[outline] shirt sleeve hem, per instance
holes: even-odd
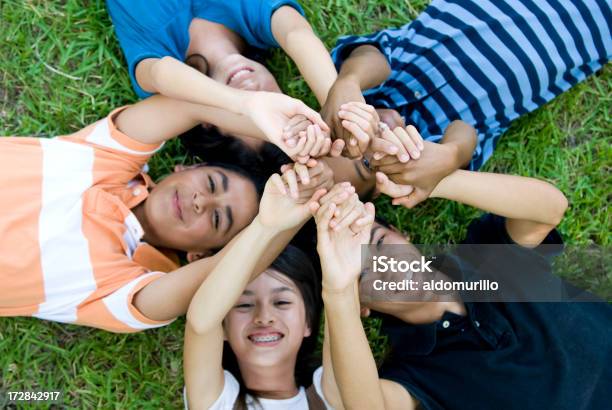
[[[159,279],[165,273],[157,272],[149,275],[136,284],[129,294],[127,300],[130,312],[134,317],[137,320],[143,324],[157,327],[166,325],[172,323],[175,319],[164,321],[159,321],[153,320],[147,317],[143,314],[134,306],[133,301],[135,294],[149,284],[155,280]]]
[[[143,60],[149,58],[162,58],[163,56],[157,53],[146,52],[146,53],[139,54],[128,62],[128,69],[131,82],[134,90],[137,95],[140,99],[144,99],[155,94],[148,92],[141,88],[136,79],[136,73],[135,71],[138,64]]]
[[[144,155],[151,155],[158,151],[163,145],[163,143],[151,144],[144,143],[137,141],[120,131],[115,124],[115,119],[118,114],[130,106],[125,106],[113,110],[107,117],[108,125],[111,136],[116,142],[132,151],[135,151]]]

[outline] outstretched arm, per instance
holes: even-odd
[[[325,398],[335,408],[362,408],[373,409],[396,408],[410,408],[413,402],[409,394],[403,389],[397,389],[395,383],[379,379],[376,365],[361,322],[357,285],[360,269],[360,244],[367,243],[374,218],[374,208],[372,204],[363,205],[353,194],[337,205],[331,200],[342,186],[337,184],[331,192],[320,200],[321,207],[316,214],[318,240],[317,247],[320,256],[323,276],[323,289],[322,293],[325,306],[326,327],[323,356],[323,374],[322,385]],[[351,341],[348,345],[345,340]]]
[[[551,230],[555,228],[560,222],[568,205],[567,199],[560,190],[550,183],[533,178],[491,173],[458,170],[443,179],[433,191],[431,196],[448,199],[463,203],[507,218],[506,227],[509,235],[515,242],[524,246],[535,246],[541,242]]]
[[[362,90],[374,87],[383,82],[390,75],[390,68],[385,57],[376,47],[369,45],[362,45],[353,50],[342,66],[336,80],[330,90],[321,111],[323,117],[332,129],[332,135],[334,139],[339,138],[345,141],[346,155],[352,158],[360,157],[366,151],[369,141],[358,140],[359,144],[351,144],[350,141],[353,136],[350,132],[342,126],[343,119],[338,115],[342,105],[351,102],[366,102],[362,95]]]
[[[394,198],[393,204],[411,207],[428,198],[433,190],[442,179],[454,171],[469,164],[477,141],[476,131],[471,125],[459,120],[455,120],[447,128],[442,139],[439,144],[423,140],[415,126],[410,125],[404,128],[396,128],[392,131],[386,127],[382,133],[382,139],[395,143],[399,150],[398,155],[387,155],[381,158],[382,153],[374,153],[374,158],[371,162],[374,169],[378,171],[376,178],[382,192],[386,193]],[[403,195],[396,196],[396,192],[386,192],[384,187],[389,180],[402,186]]]
[[[307,20],[296,10],[290,6],[284,6],[276,10],[272,16],[271,24],[273,36],[281,47],[294,62],[321,105],[325,103],[329,90],[337,77],[337,73],[328,51],[320,39],[316,36]]]
[[[316,157],[327,154],[332,142],[323,131],[328,129],[318,114],[306,106],[300,101],[281,94],[260,92],[250,92],[243,97],[242,108],[244,115],[238,115],[216,108],[173,99],[160,95],[153,96],[121,111],[116,118],[116,124],[121,131],[137,141],[149,144],[162,142],[172,138],[192,128],[199,123],[205,122],[214,124],[236,133],[257,136],[265,135],[269,141],[275,144],[291,157],[294,158],[307,151],[308,155]],[[282,138],[284,128],[292,118],[299,115],[318,125],[315,129],[320,131],[310,139],[302,138],[292,144]],[[260,131],[254,133],[252,129]]]
[[[136,67],[135,74],[136,80],[142,89],[150,93],[161,94],[171,98],[188,102],[220,108],[236,113],[241,113],[241,100],[246,91],[235,89],[214,80],[186,64],[172,57],[167,56],[162,58],[150,58],[140,61]]]

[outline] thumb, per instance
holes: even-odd
[[[400,205],[410,209],[417,205],[419,203],[423,200],[416,192],[411,195],[399,198],[393,199],[392,202],[393,205]]]
[[[397,198],[404,197],[410,194],[414,189],[411,185],[400,185],[393,182],[389,179],[387,175],[381,172],[376,172],[376,181],[377,189],[381,192],[393,198]]]
[[[339,157],[342,153],[343,150],[345,146],[345,142],[341,139],[337,139],[332,143],[330,151],[330,156],[335,157]]]
[[[329,127],[322,118],[320,114],[309,107],[301,101],[297,100],[294,107],[294,114],[299,114],[303,115],[314,124],[318,124],[322,131],[326,132],[330,131]]]

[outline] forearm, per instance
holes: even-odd
[[[454,161],[456,165],[454,169],[464,168],[468,166],[470,162],[477,143],[476,129],[468,124],[460,120],[454,120],[447,128],[441,141],[442,144],[453,147],[456,153]]]
[[[196,104],[174,99],[161,95],[155,95],[127,108],[118,115],[116,119],[117,127],[125,134],[138,141],[149,144],[158,143],[171,139],[187,131],[200,123],[209,123],[220,127],[232,133],[268,140],[249,117],[237,114],[218,108]]]
[[[448,199],[472,206],[511,219],[519,219],[554,226],[558,224],[562,217],[567,206],[567,201],[562,193],[550,183],[533,178],[491,173],[457,170],[440,181],[430,196]]]
[[[323,105],[330,89],[337,77],[337,73],[328,51],[322,42],[315,34],[306,19],[290,6],[284,6],[275,12],[272,18],[272,30],[275,38],[281,47],[294,62],[320,104]]]
[[[322,364],[323,368],[322,383],[322,387],[325,398],[332,408],[339,410],[344,408],[341,398],[341,396],[336,383],[334,374],[331,353],[329,327],[327,318],[325,318],[324,329],[324,338],[322,352]]]
[[[363,90],[378,86],[388,78],[391,72],[390,67],[385,57],[376,47],[369,45],[362,45],[353,50],[342,66],[338,76],[338,81],[353,81]]]
[[[356,285],[341,291],[329,291],[324,288],[322,293],[326,312],[326,317],[329,328],[329,342],[335,381],[345,408],[364,408],[371,409],[384,408],[384,399],[378,376],[378,372],[359,314],[360,309]],[[350,339],[349,345],[345,342]]]
[[[215,81],[193,68],[171,57],[164,57],[160,59],[147,59],[140,62],[136,69],[136,78],[139,84],[145,91],[164,95],[171,98],[198,104],[221,108],[236,113],[242,113],[242,99],[246,92],[241,90],[235,89]]]
[[[247,283],[254,272],[262,272],[276,258],[282,249],[281,241],[289,242],[290,238],[286,240],[287,232],[279,233],[263,228],[255,220],[246,229],[241,232],[216,255],[193,262],[165,275],[159,279],[151,283],[137,293],[134,298],[134,306],[148,318],[155,320],[169,320],[186,313],[194,295],[213,271],[217,270],[217,281],[226,280],[225,286],[231,287],[234,291],[239,293],[237,288],[233,288],[234,280],[228,281],[229,270],[223,274],[219,269],[228,269],[227,264],[231,265],[232,261],[241,260],[241,265],[232,267],[236,277],[243,278]],[[213,301],[217,304],[218,298],[214,295],[212,299],[199,298],[204,303]],[[223,298],[225,302],[232,303],[234,299]],[[214,290],[215,295],[224,294]],[[251,265],[246,265],[242,261],[248,261]],[[248,259],[242,258],[242,254],[247,255]],[[220,267],[221,262],[225,263]]]
[[[189,305],[187,317],[191,327],[198,333],[204,333],[219,325],[231,308],[251,279],[261,258],[266,252],[268,247],[279,231],[263,226],[256,217],[206,278],[195,294]]]

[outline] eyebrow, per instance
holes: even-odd
[[[286,286],[282,286],[282,287],[273,288],[272,293],[280,293],[285,291],[289,291],[290,292],[295,293],[294,290]]]
[[[294,293],[296,292],[292,289],[288,287],[284,286],[281,287],[273,288],[272,293],[280,293],[286,291],[288,291]],[[244,290],[242,294],[246,296],[253,296],[256,294],[252,291],[248,290]]]
[[[229,205],[225,207],[226,211],[226,215],[228,223],[227,224],[225,231],[225,233],[229,232],[231,228],[233,225],[233,215],[231,207]]]
[[[216,172],[220,175],[222,182],[222,184],[224,192],[227,192],[228,188],[229,182],[228,178],[226,174],[220,171],[218,171]]]

